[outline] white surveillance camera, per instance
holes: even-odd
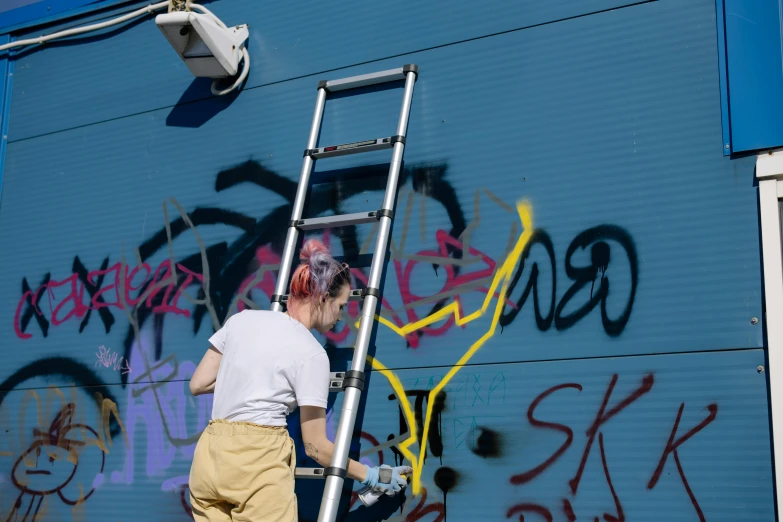
[[[237,74],[240,60],[243,55],[244,42],[249,36],[247,24],[228,28],[214,16],[187,11],[176,11],[156,16],[155,21],[174,49],[195,77],[221,78],[231,77]]]

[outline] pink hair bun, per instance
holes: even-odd
[[[329,255],[329,250],[320,240],[312,238],[306,241],[300,251],[300,260],[310,263],[314,256],[321,254]]]
[[[291,283],[291,297],[297,299],[308,297],[315,299],[326,296],[336,296],[342,286],[350,283],[350,272],[344,264],[338,262],[330,255],[329,250],[322,242],[316,239],[308,239],[300,250],[300,258],[302,262],[294,272]]]

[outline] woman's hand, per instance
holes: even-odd
[[[362,481],[362,484],[383,492],[389,495],[393,495],[401,491],[407,484],[407,480],[403,475],[411,476],[412,468],[408,466],[403,466],[391,467],[387,465],[380,465],[382,466],[368,467],[365,480]]]

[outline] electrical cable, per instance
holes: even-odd
[[[164,8],[169,8],[169,13],[173,10],[180,10],[181,4],[185,4],[185,10],[193,9],[199,11],[213,19],[222,28],[228,30],[226,25],[208,9],[191,1],[173,0],[168,0],[155,3],[110,20],[85,26],[73,28],[38,37],[15,41],[0,46],[0,52],[20,47],[37,44],[41,45],[56,39],[77,35],[110,27]],[[217,79],[212,83],[211,92],[215,95],[221,96],[230,93],[241,85],[248,76],[250,63],[249,54],[246,48],[242,46],[243,62],[242,70],[236,80],[229,88],[221,90],[217,88]]]

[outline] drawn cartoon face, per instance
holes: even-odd
[[[68,484],[76,472],[77,464],[73,463],[68,460],[69,451],[66,444],[51,444],[43,440],[36,440],[28,450],[21,455],[14,465],[12,473],[12,480],[15,486],[25,492],[35,494],[50,494],[58,491]]]

